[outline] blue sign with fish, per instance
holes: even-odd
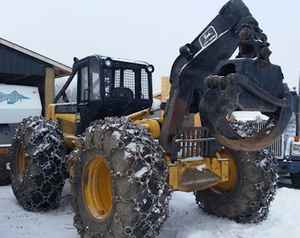
[[[14,104],[18,102],[19,101],[21,102],[22,100],[31,99],[28,97],[24,96],[16,91],[15,89],[14,91],[11,91],[13,92],[7,94],[7,93],[0,92],[0,103],[6,101],[7,104]]]

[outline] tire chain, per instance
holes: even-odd
[[[260,196],[256,201],[249,205],[249,208],[257,211],[250,216],[241,216],[236,219],[237,222],[244,223],[258,223],[265,220],[268,215],[271,202],[273,201],[276,194],[277,184],[279,180],[278,171],[278,163],[269,149],[264,149],[259,151],[258,157],[260,158],[253,161],[255,167],[261,168],[265,171],[269,172],[272,185],[268,187],[265,183],[259,183],[255,184],[255,189],[259,192]],[[240,121],[236,121],[231,123],[232,128],[239,134],[246,137],[250,137],[257,133],[261,130],[257,121],[245,121],[247,122]],[[272,122],[265,125],[266,128],[268,129],[273,126]],[[198,206],[203,208],[200,202],[201,201],[197,201]]]
[[[252,223],[258,223],[264,221],[267,217],[269,213],[270,204],[274,199],[276,195],[277,189],[277,185],[279,180],[278,171],[278,162],[273,156],[270,150],[266,149],[263,150],[259,152],[260,158],[264,158],[261,160],[256,160],[255,162],[256,166],[261,168],[266,171],[269,172],[271,179],[271,186],[267,186],[266,184],[259,183],[255,186],[257,191],[259,191],[261,195],[261,199],[258,199],[257,203],[259,204],[258,207],[260,207],[260,211],[256,211],[259,213],[258,214],[255,218],[252,219]]]
[[[197,193],[195,193],[197,205],[209,214],[215,215],[221,217],[228,218],[234,220],[239,223],[251,223],[255,224],[259,223],[263,221],[268,217],[270,205],[274,198],[276,194],[277,183],[278,179],[277,170],[277,165],[273,158],[272,154],[267,150],[263,150],[259,152],[259,157],[262,159],[253,160],[249,158],[248,163],[250,162],[258,168],[261,168],[269,173],[270,178],[270,182],[266,183],[262,181],[251,185],[258,195],[256,197],[255,201],[252,200],[247,202],[248,209],[242,214],[233,218],[234,217],[228,217],[227,214],[222,214],[216,213],[206,209],[203,205],[201,201],[201,195],[197,195]],[[248,179],[242,176],[243,183],[248,183]],[[232,202],[229,198],[228,203]]]
[[[265,220],[268,216],[270,204],[274,200],[276,193],[277,188],[277,184],[279,180],[278,171],[278,162],[274,157],[272,151],[268,148],[259,151],[259,155],[261,159],[255,161],[255,166],[259,167],[270,173],[272,184],[268,189],[262,184],[256,184],[255,189],[260,192],[261,198],[254,204],[250,207],[254,208],[260,207],[260,212],[258,213],[252,218],[251,223],[258,223]],[[254,120],[250,121],[237,121],[232,123],[231,125],[238,133],[247,137],[251,137],[257,133],[262,129],[257,121]],[[270,129],[274,126],[273,122],[262,121],[264,122],[263,128]],[[244,217],[240,217],[241,222],[250,218]]]
[[[126,178],[131,183],[144,188],[142,194],[147,196],[141,198],[139,197],[128,199],[113,194],[113,201],[127,203],[134,203],[135,210],[138,214],[139,220],[132,226],[125,226],[117,210],[113,218],[123,229],[125,237],[132,238],[141,238],[138,234],[143,233],[142,238],[149,238],[156,237],[159,233],[160,227],[168,216],[168,206],[171,195],[171,191],[168,185],[167,179],[168,169],[163,157],[162,149],[157,142],[150,138],[151,136],[146,130],[131,123],[124,117],[122,118],[108,118],[94,122],[87,130],[84,136],[79,139],[82,150],[95,149],[93,148],[103,149],[102,145],[105,138],[105,133],[108,131],[112,132],[112,151],[119,149],[123,149],[129,162],[129,168],[135,168],[124,173],[114,170],[110,161],[108,160],[111,169],[111,173],[114,187],[118,178]],[[79,215],[74,217],[74,225],[81,235],[90,228],[85,227]],[[80,150],[76,150],[70,155],[74,161],[80,162]],[[141,176],[137,176],[136,169],[148,168]],[[117,238],[111,229],[109,227],[107,233],[112,237]],[[97,234],[91,238],[105,237],[106,234]],[[152,207],[147,207],[149,200]],[[136,148],[132,147],[136,142]],[[146,147],[147,151],[142,151]]]
[[[230,125],[236,133],[240,135],[242,137],[251,137],[255,135],[261,131],[264,130],[264,133],[269,133],[275,125],[274,120],[270,121],[262,121],[263,126],[260,126],[260,123],[256,121],[250,120],[252,121],[235,121],[230,123]]]
[[[63,135],[56,122],[45,119],[41,117],[29,117],[21,122],[16,131],[15,146],[17,146],[21,142],[24,146],[31,159],[30,165],[35,165],[39,168],[36,171],[40,174],[33,174],[31,170],[24,175],[23,181],[30,181],[30,184],[34,186],[34,189],[30,192],[33,194],[25,194],[27,193],[17,194],[19,193],[18,189],[13,188],[16,195],[20,200],[25,209],[33,211],[47,210],[57,207],[61,197],[61,193],[66,176],[66,166],[64,154],[64,148]],[[14,151],[14,159],[18,151]]]

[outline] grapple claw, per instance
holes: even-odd
[[[200,102],[200,110],[203,123],[207,126],[212,134],[220,144],[232,149],[242,151],[256,151],[266,147],[272,144],[275,138],[279,137],[283,132],[290,118],[292,110],[292,96],[285,86],[282,82],[282,74],[278,66],[268,63],[268,67],[261,67],[260,59],[251,60],[247,59],[243,60],[229,60],[222,68],[230,66],[234,71],[227,71],[228,75],[221,76],[224,70],[218,71],[219,75],[209,75],[206,82],[211,84],[212,80],[215,87],[209,87]],[[241,137],[231,126],[231,114],[236,111],[256,111],[268,115],[269,119],[265,127],[260,131],[250,137]],[[268,79],[270,83],[266,85],[264,75],[273,75]],[[225,89],[221,83],[223,80],[227,83]],[[274,88],[273,84],[277,85]]]

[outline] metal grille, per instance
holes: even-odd
[[[279,158],[280,159],[284,157],[284,143],[283,136],[281,136],[277,138],[271,146],[267,147],[272,153],[275,158]],[[259,131],[260,129],[261,131],[264,127],[266,123],[263,121],[264,122],[259,122],[257,123]]]
[[[119,70],[115,70],[115,79],[114,86],[115,88],[120,87],[120,83],[121,71]]]
[[[144,69],[140,69],[142,70],[135,71],[131,69],[106,69],[104,70],[104,74],[105,96],[109,96],[113,88],[127,88],[131,90],[133,94],[134,98],[136,98],[137,97],[136,92],[136,79],[137,74],[140,74],[141,78],[140,77],[141,83],[141,99],[148,99],[150,98],[149,91],[149,83],[148,74],[146,70]]]
[[[124,71],[124,88],[129,88],[133,92],[134,98],[135,96],[135,74],[133,70],[127,69],[125,70]]]
[[[148,75],[145,69],[142,69],[141,72],[141,98],[144,99],[149,99],[149,94],[148,79]]]
[[[178,143],[179,148],[180,148],[178,156],[182,158],[186,158],[204,156],[208,154],[209,147],[209,141],[201,141],[194,142],[196,141],[190,141],[188,140],[194,139],[207,138],[208,136],[208,132],[207,128],[201,127],[187,127],[183,129],[183,131],[178,138],[184,140],[184,142],[182,142]]]
[[[180,142],[178,143],[179,151],[178,156],[182,158],[198,157],[201,156],[205,157],[209,152],[209,141],[191,141],[191,140],[204,138],[208,138],[209,134],[207,128],[203,127],[186,127],[187,128],[184,128],[182,134],[181,132],[179,137],[177,138],[185,141],[184,142]],[[270,149],[275,157],[279,159],[283,158],[284,154],[284,141],[282,136],[278,137],[271,146],[267,147],[267,149]],[[264,122],[260,123],[260,121],[257,125],[260,130],[265,126]]]
[[[279,159],[282,159],[284,155],[283,151],[284,149],[283,143],[283,139],[281,135],[280,137],[276,139],[274,143],[270,146],[267,148],[270,149],[275,157]]]

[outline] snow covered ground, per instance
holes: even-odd
[[[204,214],[195,204],[193,195],[184,193],[174,193],[170,208],[170,216],[163,227],[159,238],[287,238],[295,238],[300,237],[300,191],[285,188],[281,188],[273,204],[271,212],[268,220],[258,225],[241,225],[226,219],[217,218]],[[72,224],[73,217],[70,205],[70,200],[69,189],[66,185],[63,201],[61,207],[55,211],[40,214],[25,212],[22,208],[17,205],[12,193],[10,187],[0,187],[0,238],[79,238]]]

